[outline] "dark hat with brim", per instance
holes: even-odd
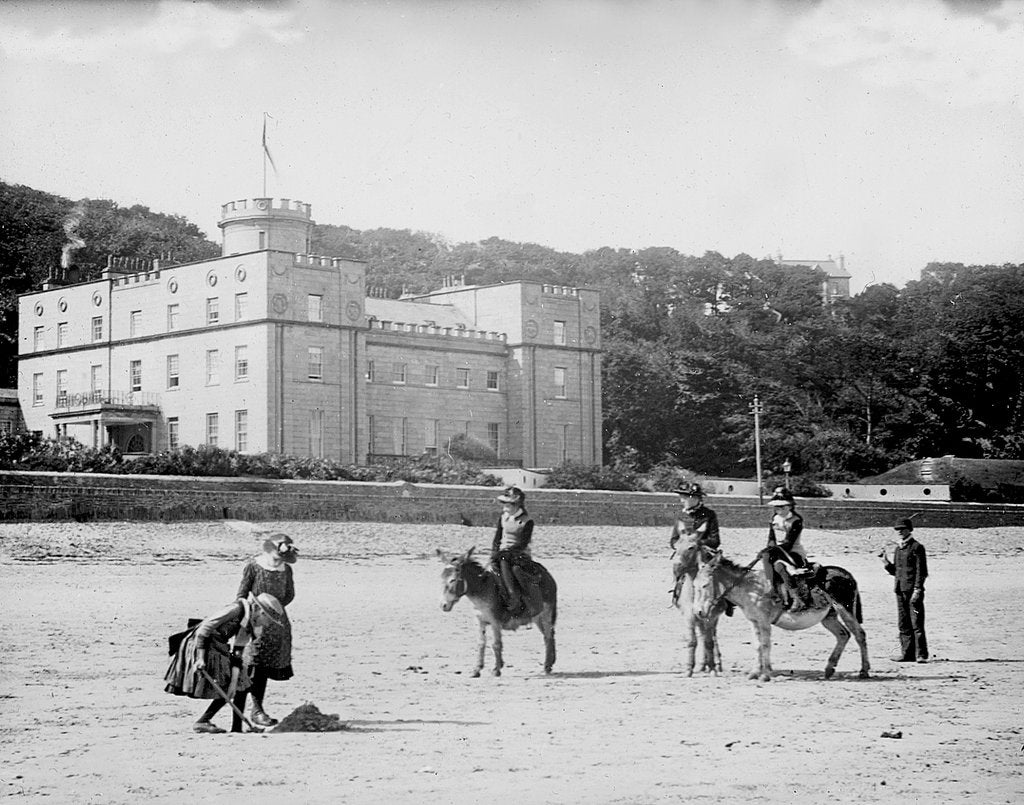
[[[522,503],[525,499],[525,495],[519,487],[511,486],[506,489],[503,493],[497,497],[497,501],[503,503]]]
[[[795,503],[792,493],[788,490],[782,487],[779,487],[774,490],[772,497],[768,501],[766,505],[773,506],[779,506],[786,505],[793,506]]]
[[[914,527],[911,519],[905,518],[897,521],[893,527],[897,531],[904,530],[913,531]]]
[[[675,493],[682,496],[704,497],[705,494],[700,484],[694,483],[682,484],[674,490]]]

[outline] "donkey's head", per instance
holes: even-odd
[[[475,545],[463,554],[448,558],[440,549],[436,549],[436,554],[445,565],[442,575],[443,587],[441,607],[446,612],[450,611],[458,600],[467,593],[468,585],[463,573],[467,563],[471,563],[471,558],[475,549]]]
[[[722,560],[722,551],[717,551],[707,556],[698,552],[698,568],[693,584],[694,589],[693,598],[693,610],[695,615],[702,618],[709,617],[722,596],[723,591],[717,577],[716,573]]]

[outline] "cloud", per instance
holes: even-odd
[[[147,54],[171,55],[193,47],[223,50],[235,46],[248,37],[286,43],[301,39],[304,34],[293,25],[293,12],[264,7],[240,6],[176,0],[163,0],[156,7],[155,13],[138,20],[112,22],[105,26],[87,19],[44,32],[28,26],[0,25],[0,50],[9,58],[19,60],[54,60],[74,64],[88,64],[129,58]],[[79,9],[89,10],[93,4],[83,4]]]
[[[932,100],[963,106],[992,103],[1019,105],[1024,64],[1024,2],[1013,0],[999,4],[957,5],[931,0],[897,3],[875,0],[825,0],[810,12],[799,17],[786,39],[788,49],[799,57],[826,67],[855,71],[866,83],[886,87],[911,87]]]

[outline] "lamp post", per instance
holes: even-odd
[[[781,466],[782,471],[785,475],[785,487],[788,491],[790,488],[790,474],[792,469],[792,465],[788,458],[784,460]]]
[[[753,401],[750,406],[750,410],[754,417],[755,449],[756,477],[759,501],[759,505],[763,505],[762,474],[760,440],[760,416],[764,411],[756,394]]]

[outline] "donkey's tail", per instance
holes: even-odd
[[[859,589],[855,591],[854,604],[854,614],[858,623],[863,623],[863,615],[861,599]]]

